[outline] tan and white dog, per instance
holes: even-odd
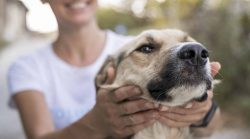
[[[127,44],[121,49],[113,55],[112,55],[107,59],[98,75],[96,77],[96,86],[97,88],[115,89],[125,85],[132,84],[139,86],[143,92],[142,98],[146,99],[155,103],[167,106],[178,106],[183,105],[194,99],[206,98],[207,94],[207,90],[212,88],[212,78],[210,72],[210,67],[208,55],[208,52],[204,46],[193,39],[185,33],[179,30],[171,29],[164,30],[152,30],[146,31],[141,34],[132,41]],[[171,128],[158,122],[155,123],[155,124],[139,132],[132,137],[134,139],[187,139],[191,138],[189,131],[189,127],[183,128]],[[116,76],[112,84],[108,85],[103,85],[106,77],[106,70],[110,65],[111,63],[116,69]]]

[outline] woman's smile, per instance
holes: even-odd
[[[74,2],[70,2],[65,4],[65,7],[70,10],[73,11],[80,11],[78,12],[86,10],[91,4],[91,1],[76,1]]]
[[[97,7],[97,0],[50,0],[52,1],[47,0],[47,1],[50,5],[54,13],[57,18],[59,26],[62,24],[65,25],[73,27],[78,27],[90,22],[93,21]]]

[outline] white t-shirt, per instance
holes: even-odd
[[[95,104],[96,100],[96,93],[94,84],[94,80],[95,76],[99,70],[108,55],[120,48],[125,43],[131,39],[131,37],[127,37],[116,34],[110,31],[107,31],[107,38],[104,50],[97,60],[93,64],[83,67],[75,67],[65,62],[58,57],[54,52],[51,43],[46,47],[39,50],[31,54],[26,55],[21,57],[13,63],[9,70],[8,75],[8,84],[9,90],[11,97],[15,94],[22,91],[29,90],[35,90],[41,92],[44,96],[47,104],[50,111],[56,128],[62,128],[81,118],[84,115],[92,109]],[[14,103],[10,100],[10,106],[15,107]]]

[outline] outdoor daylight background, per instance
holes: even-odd
[[[97,14],[100,26],[104,29],[110,29],[122,34],[130,34],[135,35],[146,29],[157,28],[178,28],[187,32],[197,40],[205,45],[210,51],[210,56],[212,61],[219,61],[222,66],[220,73],[215,77],[223,81],[215,88],[214,95],[222,110],[224,125],[222,130],[217,133],[211,138],[215,139],[250,139],[250,135],[246,135],[250,128],[250,0],[99,0],[100,9]],[[7,104],[8,96],[6,85],[6,72],[11,62],[19,56],[32,51],[40,47],[51,41],[56,37],[57,25],[54,17],[48,5],[41,4],[40,0],[0,0],[0,139],[23,139],[24,136],[18,115],[16,111],[9,108]]]

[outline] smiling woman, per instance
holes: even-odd
[[[19,0],[22,1],[29,10],[29,11],[27,14],[27,26],[29,30],[42,33],[48,33],[52,32],[57,31],[58,27],[57,22],[53,13],[49,5],[48,4],[44,4],[40,1],[42,0]],[[99,2],[100,7],[107,7],[111,5],[120,5],[118,4],[122,1],[120,0],[115,1],[109,0],[99,0],[98,4]],[[73,7],[77,8],[77,7],[79,8],[85,5],[83,5],[79,4],[81,5],[76,5]]]

